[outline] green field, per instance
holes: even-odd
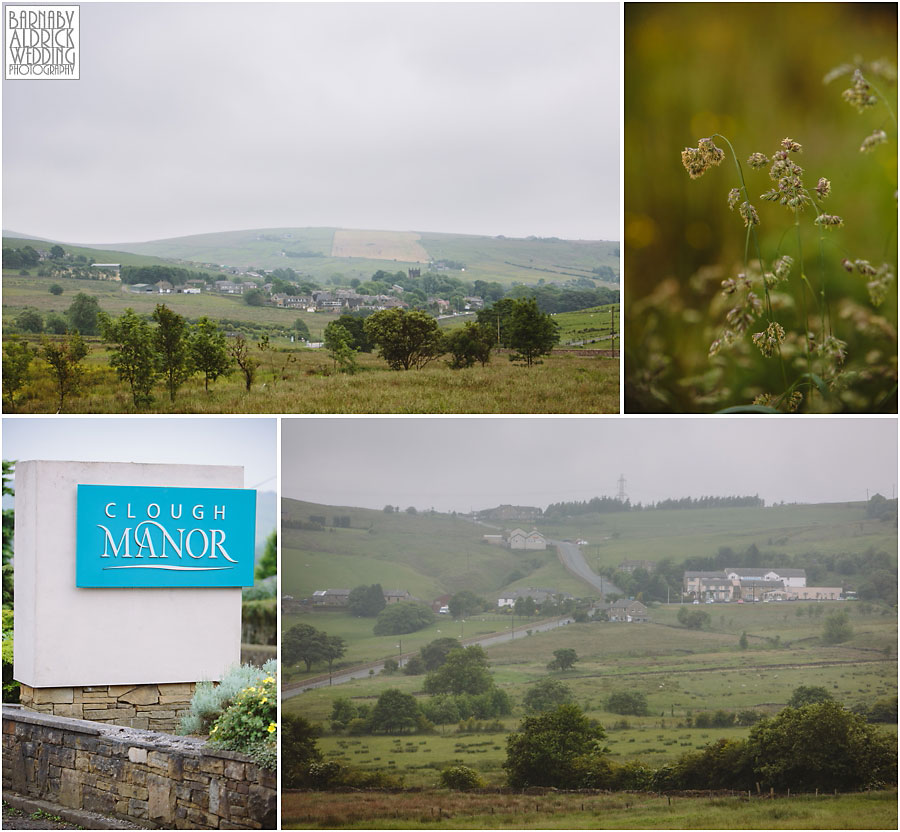
[[[823,603],[787,602],[763,605],[718,605],[712,608],[709,630],[693,631],[677,625],[677,605],[654,605],[651,624],[574,624],[487,648],[495,682],[519,704],[532,683],[549,675],[545,666],[559,647],[574,648],[580,658],[574,669],[554,676],[569,685],[577,702],[606,728],[611,758],[618,762],[638,759],[654,767],[667,763],[686,751],[701,748],[721,737],[745,737],[748,727],[700,728],[687,726],[686,718],[701,712],[755,710],[769,716],[782,708],[798,685],[822,686],[847,706],[868,704],[897,694],[897,615],[891,608],[848,602]],[[503,719],[504,732],[458,734],[454,725],[438,727],[438,734],[348,737],[327,732],[318,743],[326,758],[374,770],[384,768],[404,777],[405,786],[435,787],[440,770],[457,762],[476,768],[491,786],[504,783],[505,738],[524,713],[517,704],[511,717]],[[372,703],[382,691],[392,687],[421,696],[423,676],[381,675],[309,691],[283,701],[283,709],[327,726],[332,701],[339,696]],[[371,635],[354,646],[353,619],[343,614],[302,616],[303,621],[348,639],[355,654],[344,662],[351,665],[355,656],[374,658]],[[824,616],[833,608],[850,610],[853,638],[839,646],[825,646],[820,642]],[[624,717],[605,711],[604,702],[611,692],[643,692],[652,715]],[[454,624],[445,620],[424,634],[403,637],[404,654],[422,643],[453,632]],[[381,658],[396,654],[396,637],[383,637]],[[748,650],[738,648],[740,633],[748,632]],[[478,631],[466,622],[466,637]],[[301,618],[285,620],[285,627]]]
[[[283,828],[294,829],[338,828],[429,829],[825,829],[895,829],[897,824],[897,790],[844,795],[760,798],[737,795],[674,797],[636,793],[596,794],[551,793],[539,795],[449,792],[445,790],[416,793],[317,793],[285,792],[282,797]]]

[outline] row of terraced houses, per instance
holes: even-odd
[[[805,569],[754,567],[745,568],[738,567],[715,571],[685,571],[683,579],[683,591],[686,597],[694,601],[719,602],[742,601],[746,602],[796,600],[840,600],[843,596],[843,589],[839,586],[807,586]]]

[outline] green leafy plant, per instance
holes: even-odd
[[[189,713],[180,720],[180,734],[207,734],[215,722],[243,690],[256,685],[267,677],[275,677],[277,673],[277,665],[274,659],[268,661],[260,668],[249,664],[232,666],[224,675],[221,681],[217,683],[203,681],[198,684],[190,704]]]
[[[446,788],[457,790],[470,790],[484,787],[484,782],[476,770],[463,765],[457,765],[445,769],[441,772],[440,779],[441,785]]]
[[[277,689],[274,675],[264,677],[256,684],[242,689],[230,705],[211,727],[209,743],[216,747],[248,754],[261,765],[274,768],[277,754]]]

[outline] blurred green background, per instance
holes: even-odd
[[[825,74],[839,65],[885,59],[895,67],[897,51],[897,4],[817,3],[628,3],[625,8],[625,238],[626,410],[630,412],[707,412],[751,402],[759,393],[780,393],[807,368],[802,342],[803,316],[796,268],[775,316],[797,340],[785,345],[785,375],[776,359],[763,359],[748,339],[711,360],[707,349],[722,327],[729,303],[721,297],[720,281],[741,272],[746,231],[739,215],[727,208],[727,192],[740,184],[727,145],[716,140],[729,156],[698,179],[691,181],[681,164],[680,151],[717,132],[729,137],[741,162],[751,198],[760,216],[760,245],[768,269],[777,254],[798,255],[793,213],[783,207],[757,198],[772,185],[767,168],[754,172],[745,163],[756,150],[770,157],[785,136],[803,144],[803,153],[794,160],[805,169],[804,182],[811,188],[821,175],[831,180],[832,192],[820,210],[842,216],[845,226],[828,232],[822,253],[811,207],[801,217],[805,270],[816,292],[824,282],[834,335],[848,342],[847,370],[828,393],[804,401],[800,410],[896,412],[896,280],[878,309],[870,304],[865,278],[840,268],[843,257],[897,265],[897,128],[883,102],[859,115],[840,95],[851,85],[850,73],[824,85]],[[868,155],[858,152],[864,138],[880,127],[889,139]],[[896,82],[870,75],[896,114]],[[762,319],[752,332],[766,328]],[[826,375],[825,365],[812,371]]]

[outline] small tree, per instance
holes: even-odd
[[[3,347],[2,384],[3,395],[9,410],[15,407],[15,397],[28,380],[28,370],[31,362],[36,354],[35,350],[28,342],[21,340],[17,335],[10,335]]]
[[[282,660],[287,665],[295,664],[300,661],[304,662],[308,673],[313,663],[327,659],[328,650],[327,645],[328,635],[309,624],[298,624],[290,628],[284,635],[281,646]]]
[[[148,322],[136,315],[133,309],[127,308],[119,319],[112,319],[105,313],[101,313],[99,320],[103,340],[112,345],[108,360],[110,365],[115,368],[119,379],[128,383],[130,388],[135,408],[149,404],[152,400],[151,392],[156,376],[156,355],[153,345],[153,336]]]
[[[326,326],[324,334],[324,343],[332,358],[334,367],[340,366],[340,372],[351,374],[356,373],[357,367],[355,356],[357,351],[351,346],[352,336],[350,332],[338,323],[333,321]]]
[[[100,311],[99,302],[96,297],[79,292],[73,300],[66,313],[71,329],[82,335],[97,335],[99,331],[99,315]]]
[[[467,322],[462,328],[453,330],[445,337],[445,349],[451,354],[452,358],[448,364],[453,369],[458,369],[472,367],[478,361],[483,367],[490,361],[492,349],[495,344],[496,337],[489,325],[475,322]]]
[[[230,350],[231,355],[244,377],[246,391],[249,392],[255,377],[256,371],[258,364],[256,360],[252,355],[248,344],[243,335],[237,335],[231,345]]]
[[[456,639],[448,637],[443,637],[433,641],[421,648],[420,653],[426,671],[433,671],[438,669],[445,661],[450,651],[459,648],[459,643]]]
[[[61,335],[66,334],[69,330],[69,326],[67,320],[60,314],[51,310],[47,314],[44,320],[44,331],[49,334],[54,334]]]
[[[542,714],[526,717],[516,732],[507,738],[507,758],[502,766],[507,770],[508,782],[512,788],[526,788],[532,786],[546,786],[566,789],[597,786],[607,750],[601,745],[606,735],[599,723],[586,717],[576,704],[564,704]]]
[[[423,686],[426,692],[432,694],[448,693],[453,694],[471,694],[475,695],[487,692],[493,687],[493,681],[489,673],[487,657],[482,647],[474,645],[466,648],[458,647],[448,653],[444,662],[437,670],[428,673]]]
[[[606,710],[617,714],[642,716],[650,714],[645,695],[639,692],[618,692],[610,695],[606,701]]]
[[[49,252],[52,259],[61,259],[65,257],[65,250],[59,245],[55,245],[50,248]]]
[[[743,631],[739,640],[739,645],[740,649],[745,650],[748,648],[748,641],[746,632]]]
[[[365,320],[364,331],[369,340],[378,347],[381,355],[391,368],[397,370],[419,369],[443,353],[443,338],[437,323],[434,318],[419,310],[405,311],[401,309],[380,310]]]
[[[387,689],[379,697],[371,715],[370,722],[373,731],[382,731],[389,733],[415,728],[418,723],[419,710],[414,696],[403,692],[398,689]]]
[[[41,355],[50,366],[57,387],[58,401],[58,412],[62,412],[65,398],[79,390],[84,371],[82,363],[88,352],[88,347],[77,332],[66,336],[63,340],[54,343],[44,339],[40,351]]]
[[[154,345],[156,350],[159,369],[165,379],[170,401],[174,402],[177,389],[193,374],[188,346],[188,328],[185,318],[161,304],[157,304],[152,317],[158,325],[154,333]]]
[[[552,671],[563,671],[571,669],[578,660],[577,654],[575,650],[571,648],[562,648],[554,651],[554,659],[548,665],[548,669]]]
[[[849,615],[846,610],[833,610],[825,619],[823,631],[823,640],[825,644],[838,644],[849,640],[853,635],[853,629],[849,622]]]
[[[380,584],[360,585],[351,590],[348,600],[348,609],[351,614],[358,617],[376,617],[386,606],[383,590]]]
[[[316,741],[321,732],[319,728],[302,717],[287,713],[282,716],[281,735],[281,765],[282,785],[287,788],[301,788],[309,785],[309,772],[310,764],[321,762],[321,753],[318,749]]]
[[[540,311],[534,298],[516,300],[509,324],[506,339],[510,347],[515,351],[510,357],[510,361],[522,361],[529,367],[536,363],[540,356],[549,354],[560,338],[558,324],[551,316]]]
[[[49,291],[52,295],[57,296],[63,294],[64,290],[62,286],[58,284],[53,284],[49,289]]]
[[[15,327],[20,332],[37,334],[42,332],[44,328],[44,324],[42,316],[36,310],[26,309],[17,315],[15,319]]]
[[[433,622],[435,616],[430,608],[422,604],[407,602],[402,602],[395,604],[389,605],[379,613],[373,631],[375,635],[395,635],[414,632],[427,626]]]
[[[807,686],[801,685],[794,690],[787,704],[788,707],[795,708],[799,708],[811,704],[816,704],[827,701],[831,701],[833,698],[831,694],[825,687],[819,686]]]
[[[549,678],[539,679],[526,693],[523,702],[527,712],[541,712],[551,710],[561,705],[573,702],[574,698],[570,687],[557,679]]]
[[[229,353],[225,335],[218,328],[215,322],[206,317],[201,317],[194,326],[189,336],[188,345],[189,360],[195,369],[204,375],[205,391],[209,392],[209,383],[230,372],[233,364],[233,359]]]
[[[449,599],[448,604],[449,610],[453,618],[461,618],[465,616],[474,614],[480,611],[484,608],[484,601],[469,590],[463,590],[456,593]]]
[[[277,530],[273,530],[267,539],[263,554],[256,566],[255,573],[256,580],[263,580],[277,574]]]

